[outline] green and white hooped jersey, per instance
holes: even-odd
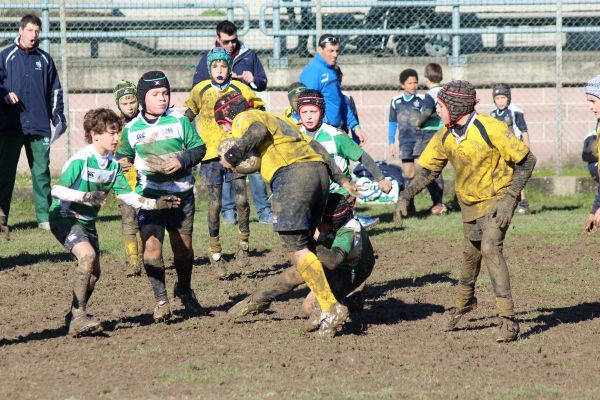
[[[140,195],[151,198],[156,198],[168,194],[185,195],[193,190],[194,180],[191,169],[181,170],[169,175],[149,171],[145,159],[151,154],[163,157],[190,149],[202,146],[203,142],[188,118],[176,111],[168,110],[155,123],[150,124],[140,115],[128,123],[123,130],[123,135],[117,153],[130,159],[134,159],[134,165],[138,172],[136,191]]]
[[[334,160],[336,164],[347,177],[351,178],[349,167],[349,160],[359,161],[365,151],[359,146],[344,132],[330,125],[323,123],[316,133],[307,131],[303,126],[302,131],[312,137],[324,147]],[[330,183],[329,192],[338,194],[347,195],[348,193],[345,189],[330,179]]]
[[[113,189],[117,195],[131,193],[131,189],[127,183],[119,164],[113,157],[111,153],[103,157],[95,151],[94,147],[90,144],[79,151],[67,161],[55,186],[61,186],[84,193],[98,191],[107,192]],[[50,220],[54,221],[64,219],[75,220],[91,231],[95,231],[95,221],[101,206],[92,206],[76,202],[67,201],[54,198],[50,208]]]

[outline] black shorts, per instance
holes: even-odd
[[[400,137],[399,143],[400,155],[401,160],[412,160],[416,159],[420,156],[427,145],[436,132],[434,131],[420,131],[416,134],[405,138]]]
[[[221,185],[225,182],[230,182],[235,179],[237,174],[223,167],[220,163],[218,158],[210,160],[201,162],[200,168],[200,172],[201,178],[206,185],[209,186]]]
[[[138,223],[141,231],[144,232],[145,229],[164,228],[168,231],[172,232],[176,231],[182,234],[191,235],[193,231],[193,223],[195,211],[195,199],[192,191],[185,197],[181,198],[181,203],[178,208],[157,210],[146,210],[140,209],[138,213]]]
[[[273,221],[273,230],[277,232],[286,231],[302,231],[313,232],[319,224],[326,204],[329,185],[329,178],[326,166],[320,162],[301,162],[279,169],[271,181]]]
[[[73,248],[76,244],[83,242],[88,242],[94,249],[97,255],[99,252],[99,240],[96,232],[86,229],[85,227],[73,220],[63,219],[59,220],[51,220],[50,223],[51,232],[60,243],[71,253]]]

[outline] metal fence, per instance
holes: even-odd
[[[343,87],[355,98],[361,123],[368,134],[367,151],[379,159],[388,159],[387,130],[390,99],[402,92],[397,78],[403,69],[415,68],[421,81],[425,64],[436,62],[444,68],[444,81],[460,78],[469,80],[478,87],[479,112],[487,113],[494,107],[490,89],[493,83],[504,82],[513,87],[512,101],[524,110],[534,151],[543,165],[560,173],[566,167],[581,167],[580,153],[583,137],[596,126],[596,119],[587,108],[582,87],[589,78],[600,73],[600,3],[596,1],[568,0],[559,1],[521,0],[358,1],[354,0],[188,1],[167,0],[87,1],[32,0],[0,5],[0,46],[7,46],[16,38],[20,16],[32,12],[43,18],[41,46],[50,52],[58,66],[63,86],[68,94],[69,132],[52,146],[52,170],[57,171],[72,152],[83,145],[82,116],[88,109],[99,106],[115,107],[111,90],[120,79],[135,81],[146,70],[163,69],[173,85],[173,105],[180,110],[191,86],[194,69],[202,53],[214,45],[216,23],[224,19],[235,21],[241,41],[259,54],[269,79],[269,90],[262,93],[271,111],[280,112],[287,106],[286,87],[298,79],[300,72],[310,61],[315,50],[315,37],[326,32],[340,36],[342,52],[338,62],[344,73]],[[25,173],[29,171],[23,158],[18,171]]]

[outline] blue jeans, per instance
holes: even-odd
[[[265,212],[269,212],[271,210],[271,206],[268,200],[268,197],[266,185],[262,177],[259,172],[256,172],[248,175],[250,186],[250,188],[255,207],[259,216]],[[235,203],[232,189],[231,182],[223,182],[222,187],[222,214],[229,210],[235,210]]]

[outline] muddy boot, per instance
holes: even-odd
[[[211,266],[215,268],[218,272],[219,276],[219,278],[223,280],[228,279],[231,274],[230,273],[227,269],[225,260],[222,257],[221,253],[214,253],[209,256],[209,258]]]
[[[235,258],[237,266],[240,268],[245,268],[248,266],[249,262],[249,245],[248,241],[239,241],[237,250],[235,254]]]
[[[5,241],[10,241],[9,229],[6,216],[0,216],[0,232]]]
[[[341,329],[348,318],[349,314],[348,308],[340,303],[335,303],[331,308],[329,312],[323,312],[321,315],[321,321],[318,333],[320,337],[326,337],[333,338],[337,332]]]
[[[519,324],[517,321],[511,318],[504,317],[500,317],[500,325],[498,328],[496,339],[496,342],[510,342],[516,340],[520,331]]]
[[[259,301],[253,300],[251,296],[250,296],[245,299],[237,303],[231,308],[228,311],[229,317],[234,318],[243,317],[249,315],[255,315],[259,313],[263,312],[269,308],[271,301]]]
[[[462,316],[473,310],[477,307],[477,298],[473,297],[468,304],[463,307],[459,309],[455,308],[450,311],[451,316],[444,329],[445,332],[451,331],[455,328]]]
[[[68,327],[68,334],[74,337],[78,337],[96,332],[100,327],[100,322],[92,318],[85,310],[73,308],[65,317],[65,323]]]
[[[170,319],[172,315],[168,301],[160,300],[156,305],[154,311],[153,316],[155,323],[165,322],[166,321]]]
[[[205,314],[205,310],[201,306],[198,301],[194,291],[191,289],[186,293],[181,293],[178,286],[178,282],[176,282],[174,288],[174,297],[180,299],[184,307],[186,312],[191,315],[201,315]]]

